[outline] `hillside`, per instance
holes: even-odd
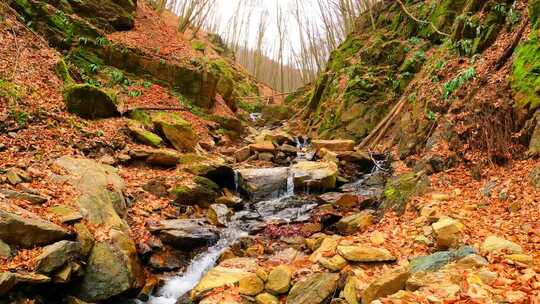
[[[232,61],[234,55],[216,34],[176,31],[177,18],[167,11],[160,17],[146,0],[10,0],[0,4],[0,144],[0,303],[57,303],[242,304],[531,303],[540,303],[540,181],[539,74],[540,1],[450,0],[381,1],[357,20],[356,30],[333,52],[317,81],[285,99]]]

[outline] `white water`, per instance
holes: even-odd
[[[227,248],[238,239],[247,235],[247,233],[233,227],[230,227],[223,232],[219,241],[205,252],[195,257],[182,275],[169,279],[162,288],[158,291],[156,295],[151,297],[147,303],[152,304],[175,304],[179,298],[183,296],[194,288],[201,279],[205,273],[211,269],[225,249]]]

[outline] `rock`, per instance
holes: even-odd
[[[219,186],[210,180],[206,178],[200,177],[196,177],[193,184],[189,185],[179,186],[175,187],[171,192],[175,197],[175,203],[180,204],[197,205],[201,207],[206,208],[213,204],[218,196]]]
[[[252,152],[265,153],[265,152],[274,154],[273,153],[277,150],[271,141],[264,141],[266,142],[262,142],[249,145],[250,149]]]
[[[345,299],[347,304],[359,304],[358,301],[357,289],[358,279],[353,275],[349,275],[347,278],[343,291],[343,296]]]
[[[231,213],[227,206],[222,204],[214,204],[209,207],[209,208],[207,212],[207,218],[210,223],[216,226],[227,226],[228,221],[231,214]]]
[[[534,264],[534,259],[532,256],[523,254],[511,254],[509,255],[505,255],[505,257],[504,258],[513,262],[515,262],[531,266]]]
[[[341,255],[337,254],[331,257],[321,257],[318,261],[321,265],[330,270],[334,272],[340,271],[342,269],[348,264],[346,260],[341,256]]]
[[[77,242],[65,241],[61,241],[45,247],[44,247],[42,252],[36,259],[36,270],[38,273],[49,274],[70,262],[77,260],[82,257],[82,250],[81,245]]]
[[[292,277],[292,270],[289,266],[285,265],[280,265],[271,270],[268,276],[268,279],[266,283],[265,287],[267,291],[273,294],[283,294],[289,291],[291,281]]]
[[[155,129],[161,134],[172,144],[174,148],[180,151],[189,152],[195,151],[195,148],[199,141],[199,138],[191,126],[192,125],[175,113],[163,112],[158,112],[151,115],[151,118]]]
[[[245,147],[239,149],[235,151],[234,155],[237,162],[242,162],[246,160],[250,157],[251,153],[251,149],[249,146],[245,146]]]
[[[17,283],[26,283],[34,285],[41,284],[45,284],[50,282],[51,278],[45,275],[29,272],[16,272],[15,275]]]
[[[187,265],[187,261],[183,257],[183,253],[177,251],[171,250],[167,250],[163,251],[153,252],[148,262],[148,264],[154,269],[161,271],[171,271],[179,269]]]
[[[294,164],[291,168],[294,179],[294,186],[299,189],[322,190],[331,190],[335,188],[337,179],[338,169],[337,165],[335,163],[327,162],[317,162],[304,161]]]
[[[16,185],[25,182],[30,182],[31,178],[22,170],[17,168],[11,168],[6,172],[6,176],[9,183],[13,185]]]
[[[381,276],[379,277],[373,282],[363,291],[361,296],[363,304],[368,304],[375,300],[386,296],[391,295],[405,288],[406,282],[410,275],[410,273],[408,269],[404,267],[400,267],[386,272]]]
[[[318,150],[317,155],[323,162],[331,162],[337,164],[339,163],[338,157],[336,153],[325,148],[322,148]]]
[[[241,197],[236,196],[226,189],[224,191],[224,195],[215,200],[217,204],[222,204],[230,208],[236,208],[240,207],[243,201]]]
[[[429,187],[429,180],[425,174],[417,173],[407,173],[391,178],[386,185],[383,194],[383,202],[379,208],[386,210],[389,209],[393,209],[400,213],[403,213],[409,200],[414,196],[422,193]]]
[[[30,203],[40,205],[45,203],[49,200],[47,198],[39,195],[23,192],[15,191],[7,189],[0,189],[0,194],[2,194],[8,198],[14,199],[23,200],[30,202]]]
[[[362,212],[348,216],[343,218],[337,222],[336,227],[339,232],[343,234],[351,234],[364,231],[364,230],[374,223],[374,216],[372,212],[368,211],[362,211]]]
[[[161,221],[155,225],[151,225],[148,227],[151,232],[158,232],[163,242],[179,249],[191,249],[214,244],[219,238],[219,234],[217,229],[204,223],[204,221],[200,219],[179,219],[175,220],[165,220]]]
[[[135,138],[138,141],[144,144],[154,147],[158,147],[162,144],[163,140],[161,137],[149,131],[145,130],[144,125],[138,121],[130,120],[127,123],[127,127],[130,132]]]
[[[239,280],[239,284],[238,293],[250,296],[255,296],[261,293],[264,289],[264,283],[256,274],[252,273],[252,274],[247,275]]]
[[[278,195],[280,191],[282,191],[286,188],[289,169],[285,167],[279,167],[275,168],[247,169],[242,169],[238,171],[241,177],[240,185],[241,189],[247,193],[253,200],[258,201],[268,198],[274,197]]]
[[[97,119],[115,117],[119,117],[120,115],[116,93],[114,91],[106,89],[102,89],[89,84],[72,84],[65,87],[63,93],[64,99],[66,103],[68,112],[75,114],[86,119]]]
[[[491,252],[503,250],[509,253],[518,254],[522,253],[523,251],[520,245],[496,236],[488,236],[482,245],[481,250],[486,253]]]
[[[82,255],[86,257],[90,254],[90,252],[94,245],[95,241],[94,237],[88,229],[86,225],[82,223],[78,223],[73,226],[73,228],[77,235],[77,241],[81,246]]]
[[[445,266],[449,263],[460,259],[470,255],[475,254],[474,248],[468,246],[464,246],[457,250],[447,251],[440,251],[428,256],[423,256],[417,257],[412,259],[410,263],[410,268],[412,273],[421,272],[425,272],[429,271],[433,272],[438,270]]]
[[[338,253],[347,260],[353,262],[392,262],[397,259],[387,250],[383,248],[378,248],[366,246],[338,246],[337,249]]]
[[[458,246],[461,242],[461,234],[464,227],[459,221],[449,218],[442,218],[437,222],[432,224],[433,232],[434,230],[437,246],[440,248],[454,248]]]
[[[338,242],[335,238],[329,237],[321,237],[323,238],[319,238],[320,242],[320,244],[317,249],[313,252],[309,258],[310,261],[314,263],[318,262],[320,259],[326,256],[331,256],[335,254],[338,243]]]
[[[147,183],[142,186],[143,190],[144,190],[152,194],[157,197],[163,198],[168,197],[169,193],[169,186],[166,181],[165,178],[161,178],[159,177],[151,180]]]
[[[117,169],[108,165],[104,165],[88,159],[68,157],[63,157],[55,161],[55,165],[60,167],[67,171],[67,175],[59,176],[55,178],[62,182],[66,181],[82,194],[77,198],[76,204],[84,218],[92,225],[114,228],[123,231],[129,231],[127,223],[121,218],[126,214],[127,206],[123,193],[125,188],[123,180],[118,173]]]
[[[82,267],[78,264],[74,263],[68,263],[55,272],[53,276],[53,282],[61,284],[68,283],[72,278],[75,274],[76,270],[77,269]]]
[[[274,155],[272,153],[268,153],[264,152],[266,153],[259,153],[258,155],[258,159],[262,161],[271,162],[274,160]]]
[[[346,151],[350,151],[354,150],[355,142],[352,140],[336,139],[338,140],[313,140],[311,144],[316,150],[320,150],[321,148],[325,148],[331,151],[338,152]]]
[[[540,188],[540,165],[537,165],[531,170],[528,176],[529,180],[530,183],[536,188]]]
[[[233,258],[224,261],[206,273],[196,286],[192,289],[190,296],[191,300],[198,300],[206,293],[214,289],[225,286],[237,284],[241,279],[255,271],[257,267],[256,259],[246,258]]]
[[[5,295],[16,285],[17,281],[16,282],[16,277],[13,273],[7,272],[0,272],[0,296],[4,296]]]
[[[77,296],[81,299],[88,302],[95,302],[102,301],[129,291],[138,289],[143,287],[144,283],[144,277],[143,270],[138,260],[136,248],[132,239],[123,232],[113,229],[109,234],[111,240],[97,242],[93,247],[90,253],[84,275],[80,283],[77,288]]]
[[[277,148],[277,151],[282,152],[286,154],[296,155],[295,154],[300,150],[296,147],[288,144],[283,144]]]
[[[271,124],[280,121],[288,119],[293,116],[293,112],[288,106],[280,104],[269,104],[263,106],[261,113],[261,117],[267,124]]]
[[[245,133],[246,129],[244,123],[243,125],[242,121],[234,117],[219,116],[215,115],[211,117],[211,121],[212,120],[218,123],[222,128],[235,132],[237,136],[240,136]]]
[[[279,299],[275,296],[271,294],[267,293],[262,293],[258,295],[257,295],[255,299],[257,304],[279,304]]]
[[[146,163],[156,166],[169,167],[174,167],[179,163],[180,159],[180,155],[175,151],[164,149],[158,149],[156,150],[151,150],[147,158],[146,159]]]
[[[319,199],[324,202],[343,208],[352,208],[358,205],[360,201],[359,196],[353,193],[346,193],[330,192],[319,196]]]
[[[12,255],[10,246],[2,241],[1,239],[0,242],[0,258],[11,258]]]
[[[314,273],[302,280],[295,283],[287,297],[287,304],[318,304],[322,303],[334,293],[337,288],[339,278],[339,274],[323,273]]]
[[[59,205],[48,208],[47,207],[47,211],[55,215],[59,218],[62,223],[66,223],[75,222],[81,220],[83,217],[81,213],[73,208],[69,206],[65,205]]]
[[[465,268],[480,268],[489,265],[489,262],[483,257],[479,255],[475,254],[470,254],[465,257],[461,258],[457,263],[457,265],[458,265]]]
[[[48,221],[42,219],[38,216],[21,208],[11,205],[9,210],[15,210],[12,212],[8,212],[0,209],[0,239],[9,244],[17,245],[26,248],[32,248],[36,246],[41,246],[50,244],[68,237],[69,233],[68,231],[61,227]],[[2,207],[2,203],[0,203],[0,207]]]

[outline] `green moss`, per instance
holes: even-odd
[[[540,29],[540,0],[532,0],[530,1],[529,2],[529,17],[533,26],[534,29]]]
[[[137,140],[142,143],[148,145],[155,147],[159,147],[162,144],[163,140],[161,137],[149,131],[144,128],[143,124],[137,121],[132,120],[127,122],[127,126],[130,131]]]
[[[383,193],[383,202],[380,208],[387,210],[392,209],[402,214],[405,211],[407,203],[414,195],[418,195],[425,191],[429,185],[429,180],[425,174],[413,173],[408,173],[395,177],[388,181]]]
[[[204,42],[199,40],[193,40],[191,43],[191,45],[194,50],[204,52],[206,50],[206,46]]]
[[[208,189],[212,191],[216,191],[216,192],[220,190],[220,188],[216,183],[209,179],[204,177],[198,176],[196,177],[195,177],[193,181],[198,185],[204,187],[202,188]]]
[[[6,80],[0,79],[0,96],[6,98],[12,98],[17,100],[23,97],[24,95],[24,91],[18,86]]]
[[[70,84],[74,83],[74,82],[70,74],[69,69],[66,63],[63,59],[60,59],[55,65],[55,71],[59,78],[65,82],[63,83]]]
[[[153,127],[152,119],[151,117],[146,111],[138,109],[130,110],[128,116],[132,119],[141,123],[144,127],[149,128]]]
[[[87,84],[72,84],[64,87],[63,95],[66,103],[68,112],[76,114],[84,118],[93,119],[106,118],[120,116],[120,113],[117,107],[117,97],[115,92],[111,90],[103,89]]]
[[[522,106],[527,106],[531,108],[537,108],[540,104],[540,41],[538,33],[533,33],[529,38],[529,40],[520,44],[516,51],[513,63],[510,83],[512,88],[515,93],[515,98],[518,104]]]
[[[343,44],[338,47],[338,49],[334,50],[331,55],[329,60],[328,67],[331,70],[336,71],[347,66],[347,60],[359,52],[364,46],[364,42],[359,37],[355,36],[351,36],[346,39]]]

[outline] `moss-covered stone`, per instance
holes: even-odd
[[[515,94],[515,98],[519,106],[526,106],[534,109],[540,105],[540,41],[539,34],[533,31],[527,41],[521,43],[516,50],[512,68],[512,73],[510,83]]]
[[[66,63],[63,59],[60,59],[55,65],[55,71],[59,78],[64,81],[65,84],[73,84],[74,82],[70,74],[69,69]]]
[[[143,124],[136,121],[131,120],[127,122],[127,127],[131,134],[141,143],[155,147],[159,147],[163,142],[162,138],[155,134],[149,131],[145,130]]]
[[[64,87],[63,95],[66,103],[68,112],[72,113],[87,119],[95,119],[115,117],[120,116],[120,112],[118,108],[118,104],[116,95],[114,91],[103,89],[87,84],[72,84]]]
[[[262,119],[269,123],[288,119],[292,116],[292,112],[290,108],[288,106],[284,105],[267,105],[262,108]]]
[[[160,112],[151,114],[152,121],[156,130],[163,134],[167,139],[177,150],[182,151],[190,152],[194,151],[195,147],[198,143],[199,139],[197,135],[189,123],[183,119],[176,113]]]
[[[425,174],[421,173],[406,173],[389,180],[384,190],[383,197],[383,202],[381,206],[382,209],[392,209],[400,213],[405,211],[407,203],[414,195],[418,195],[425,191],[429,185],[429,180]]]

